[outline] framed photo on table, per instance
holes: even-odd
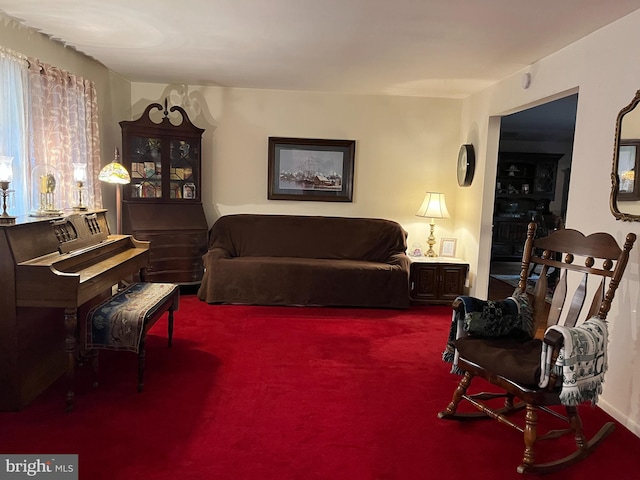
[[[440,252],[439,257],[455,257],[457,240],[456,238],[441,238],[440,243]]]
[[[268,154],[268,200],[298,200],[351,202],[353,195],[355,140],[340,140],[269,137]]]

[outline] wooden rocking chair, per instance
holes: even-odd
[[[471,317],[467,317],[470,297],[459,298],[454,303],[455,318],[462,320],[454,344],[456,352],[456,369],[463,375],[447,408],[438,414],[439,418],[462,420],[493,418],[520,431],[524,437],[524,452],[521,464],[516,468],[519,473],[547,473],[561,469],[586,457],[614,428],[614,422],[608,422],[589,441],[585,436],[576,405],[586,400],[596,403],[600,383],[582,391],[571,388],[567,357],[571,359],[571,337],[565,337],[566,332],[592,335],[589,345],[597,345],[599,335],[601,346],[606,347],[606,318],[636,238],[635,234],[629,233],[622,249],[610,234],[598,233],[587,236],[573,229],[558,230],[543,238],[535,238],[536,223],[530,223],[524,248],[519,285],[510,302],[520,299],[518,314],[529,312],[533,320],[529,336],[512,334],[493,336],[468,334]],[[571,433],[575,439],[575,450],[563,458],[543,463],[537,461],[534,449],[538,441],[558,438]],[[541,410],[567,422],[566,428],[538,433],[538,414]],[[501,393],[466,393],[472,381],[477,376],[498,387]],[[532,261],[543,267],[532,294],[526,294],[528,273]],[[550,268],[559,269],[560,275],[549,304],[548,297],[547,273]],[[598,375],[604,375],[606,355],[598,351],[593,358],[600,360],[591,364]],[[481,412],[456,412],[462,399],[470,403]],[[507,416],[523,408],[527,409],[522,420]],[[581,313],[586,297],[593,295],[589,311]],[[504,398],[504,404],[489,406],[494,398]],[[554,367],[559,353],[566,366]],[[540,362],[543,347],[550,361]],[[495,321],[499,316],[494,308],[489,316]],[[566,301],[568,290],[575,290],[572,298]],[[564,405],[566,417],[560,408],[548,407]],[[487,306],[500,307],[496,303],[486,302]]]

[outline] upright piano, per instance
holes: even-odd
[[[112,235],[109,230],[105,209],[48,219],[27,218],[12,225],[0,225],[0,411],[13,411],[21,409],[62,375],[66,374],[68,383],[66,405],[69,411],[73,406],[75,365],[77,358],[79,321],[92,305],[110,295],[113,286],[138,274],[142,276],[149,261],[149,242],[138,241],[129,235]]]

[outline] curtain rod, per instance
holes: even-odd
[[[9,58],[20,61],[25,62],[28,66],[29,62],[27,56],[6,47],[4,47],[0,45],[0,56],[8,57]]]

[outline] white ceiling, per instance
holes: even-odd
[[[639,0],[214,0],[0,0],[0,11],[98,60],[112,70],[133,81],[351,93],[449,97],[464,97],[506,77],[600,28],[640,8]]]

